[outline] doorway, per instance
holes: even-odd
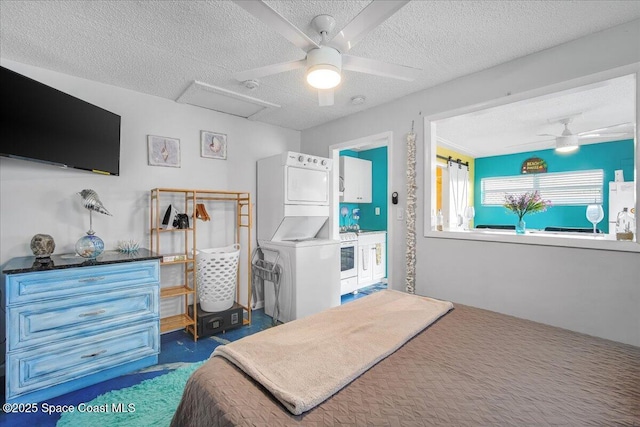
[[[393,243],[395,234],[393,217],[395,217],[391,211],[389,202],[391,198],[391,194],[393,187],[392,158],[393,160],[392,149],[393,132],[382,133],[343,142],[329,146],[329,156],[333,162],[332,184],[333,194],[330,205],[330,214],[329,221],[330,233],[333,239],[339,240],[340,226],[340,199],[339,190],[340,172],[339,168],[340,160],[340,152],[344,150],[364,151],[382,147],[386,147],[387,153],[387,188],[384,201],[387,214],[386,228],[387,234],[386,256],[387,260],[387,280],[393,277]]]

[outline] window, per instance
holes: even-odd
[[[610,198],[609,183],[618,179],[620,169],[627,187],[633,188],[632,210],[639,207],[640,183],[637,178],[640,153],[636,136],[636,112],[640,110],[640,97],[636,97],[638,66],[631,66],[518,94],[425,117],[424,146],[424,237],[467,240],[640,252],[640,221],[636,222],[635,244],[616,241],[615,228],[612,222],[620,208]],[[474,209],[473,230],[446,226],[440,232],[435,224],[437,220],[437,158],[446,150],[457,153],[453,158],[469,156],[473,172],[472,184]],[[549,199],[559,209],[551,209],[543,215],[532,217],[526,236],[516,236],[515,232],[476,230],[477,224],[512,225],[513,215],[501,208],[506,193],[521,193],[537,189],[545,199]],[[599,224],[603,233],[592,234],[574,231],[593,227],[586,217],[586,205],[602,204],[606,221]],[[559,126],[570,121],[572,135],[578,136],[579,150],[569,153],[560,153],[554,150],[561,142]],[[521,164],[532,157],[544,159],[553,165],[553,173],[521,174]],[[548,226],[566,227],[573,230],[559,233],[543,231]],[[576,111],[598,113],[580,114]]]
[[[604,170],[595,170],[553,173],[547,173],[535,175],[529,175],[485,178],[481,179],[481,203],[486,206],[502,206],[506,194],[521,193],[538,190],[543,199],[549,199],[554,206],[587,205],[593,203],[599,204],[603,203],[603,192]]]

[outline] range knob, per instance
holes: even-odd
[[[324,166],[328,163],[327,162],[326,160],[322,160],[321,163],[322,166]]]
[[[313,162],[315,164],[319,163],[318,162],[318,159],[315,159],[314,157]]]
[[[310,157],[308,157],[307,160],[307,162],[311,163],[312,162],[312,158]]]
[[[304,158],[301,154],[298,158],[299,163],[300,162],[303,162],[304,160]]]

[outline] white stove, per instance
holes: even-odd
[[[341,279],[341,295],[351,292],[355,289],[357,289],[357,282],[358,262],[357,258],[358,252],[358,235],[354,232],[345,232],[339,234],[340,240],[340,249],[341,271],[340,277]]]
[[[342,242],[348,242],[357,241],[358,238],[357,233],[353,232],[344,232],[339,234],[341,243]]]

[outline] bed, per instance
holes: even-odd
[[[182,399],[172,421],[173,426],[234,426],[263,425],[267,426],[380,425],[400,426],[417,425],[581,425],[640,425],[640,348],[455,303],[454,308],[338,392],[314,408],[299,415],[292,415],[271,393],[225,358],[213,357],[194,373],[186,385]]]

